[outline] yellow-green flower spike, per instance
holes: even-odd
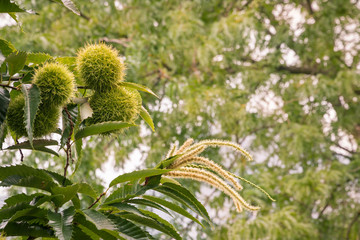
[[[59,107],[50,107],[41,103],[37,112],[34,123],[34,137],[38,138],[42,136],[47,135],[56,130],[60,114],[60,110]],[[7,114],[7,122],[10,130],[14,132],[17,137],[27,136],[27,132],[25,128],[24,115],[24,110],[25,102],[24,97],[21,95],[10,102]]]
[[[58,63],[49,63],[46,64],[35,72],[34,79],[33,83],[39,87],[41,94],[41,101],[48,106],[55,107],[61,106],[69,102],[73,95],[74,89],[74,75],[68,70],[66,66]]]
[[[142,104],[142,100],[140,95],[137,90],[122,88],[124,87],[119,87],[109,91],[100,93],[96,92],[94,94],[90,99],[90,107],[92,108],[93,112],[92,116],[89,120],[89,124],[92,124],[110,121],[121,121],[125,122],[132,123],[138,118]]]
[[[107,91],[116,87],[119,83],[123,81],[124,75],[125,65],[121,61],[118,55],[118,51],[109,46],[105,44],[100,43],[98,44],[90,44],[79,50],[77,58],[77,70],[80,76],[84,81],[87,86],[92,89],[99,92]]]

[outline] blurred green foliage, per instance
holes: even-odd
[[[257,190],[249,189],[243,191],[242,195],[263,208],[256,214],[235,214],[235,208],[228,209],[224,195],[215,196],[212,189],[191,185],[189,189],[197,189],[214,210],[209,212],[217,227],[197,235],[197,239],[356,239],[360,236],[360,199],[359,195],[360,155],[358,148],[360,140],[360,83],[359,68],[360,34],[360,11],[358,1],[340,0],[327,1],[313,0],[267,1],[256,0],[242,1],[201,0],[187,1],[164,0],[158,1],[77,0],[81,17],[51,1],[25,1],[18,1],[22,9],[34,9],[39,15],[17,14],[22,27],[14,26],[0,29],[0,36],[12,42],[17,49],[61,56],[74,56],[78,48],[89,42],[104,41],[118,49],[127,66],[126,80],[148,86],[160,96],[160,100],[141,94],[154,120],[156,131],[132,128],[116,139],[95,137],[85,144],[83,161],[77,177],[88,181],[99,182],[94,173],[113,154],[120,168],[131,152],[138,148],[147,165],[152,167],[163,157],[171,142],[181,142],[190,137],[197,140],[211,138],[233,140],[248,147],[256,161],[252,163],[243,162],[237,154],[227,152],[207,151],[208,156],[218,161],[230,170],[257,183],[278,200],[273,204]],[[54,167],[61,171],[61,159],[33,152],[29,164]],[[175,224],[183,228],[184,239],[189,239],[190,229],[197,227],[178,218]],[[14,153],[3,152],[0,163],[11,163]]]

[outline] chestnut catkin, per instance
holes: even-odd
[[[125,65],[121,61],[118,55],[118,51],[107,45],[102,43],[97,44],[90,44],[79,50],[77,58],[77,70],[80,76],[88,87],[98,92],[108,91],[112,89],[117,87],[120,82],[124,80],[124,75]]]

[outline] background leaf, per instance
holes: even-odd
[[[2,38],[0,38],[0,51],[4,57],[6,57],[13,52],[17,51],[16,50],[16,48],[8,41]]]
[[[25,64],[28,65],[31,63],[33,64],[32,67],[34,66],[34,67],[40,64],[42,64],[48,60],[53,59],[51,58],[53,57],[46,53],[29,53],[28,52],[27,57]]]
[[[19,51],[15,51],[17,52],[13,52],[8,55],[5,60],[7,62],[9,70],[9,75],[12,76],[19,72],[21,70],[22,70],[25,65],[25,64],[27,57],[27,53],[25,52]]]

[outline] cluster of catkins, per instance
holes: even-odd
[[[124,80],[124,75],[125,65],[121,61],[116,50],[104,44],[90,44],[79,50],[76,63],[79,76],[85,83],[87,88],[91,88],[94,92],[89,101],[93,113],[91,117],[87,119],[87,125],[110,121],[120,121],[132,123],[138,118],[142,104],[142,100],[140,95],[137,90],[122,87],[121,84]],[[51,133],[56,130],[57,124],[59,119],[61,107],[68,103],[73,95],[75,86],[74,75],[61,63],[47,63],[36,71],[32,82],[36,84],[40,91],[41,102],[36,113],[34,125],[34,137],[40,137]],[[23,95],[20,95],[10,102],[7,114],[7,120],[10,130],[14,132],[17,137],[27,136],[27,132],[25,128],[25,119],[24,115],[25,100]]]
[[[57,63],[47,63],[36,71],[32,82],[37,85],[40,91],[40,97],[41,101],[35,116],[33,133],[34,137],[40,137],[51,133],[56,130],[62,106],[69,102],[74,92],[74,75],[64,65]],[[7,113],[7,121],[9,129],[15,133],[17,137],[27,136],[27,132],[25,128],[25,119],[24,114],[25,100],[22,94],[10,102]]]
[[[90,44],[79,50],[77,58],[77,71],[81,79],[83,79],[87,87],[93,90],[94,93],[90,99],[89,102],[93,112],[92,116],[86,120],[89,125],[109,121],[120,121],[132,123],[138,118],[142,104],[142,100],[140,95],[137,90],[122,87],[121,84],[124,80],[124,75],[125,66],[118,56],[118,51],[104,44],[100,43],[101,44]]]

